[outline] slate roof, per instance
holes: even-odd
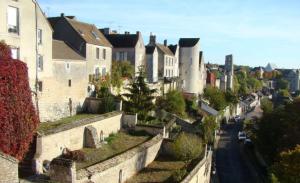
[[[156,47],[154,46],[146,46],[146,54],[153,54],[155,50]]]
[[[53,40],[53,44],[52,45],[53,49],[52,56],[53,59],[62,59],[71,60],[82,61],[86,59],[80,55],[66,44],[64,41],[57,40]]]
[[[162,44],[156,43],[157,48],[161,50],[163,53],[167,55],[174,56],[173,52],[166,46]]]
[[[169,45],[168,47],[172,52],[174,55],[175,55],[178,48],[178,45]]]
[[[135,47],[139,39],[139,34],[107,34],[109,35],[105,35],[105,36],[108,40],[113,46],[113,47],[118,48],[131,48]]]
[[[193,47],[199,42],[200,38],[180,38],[179,42],[179,46],[182,47]]]
[[[101,46],[112,47],[112,46],[110,43],[103,34],[99,31],[95,25],[82,22],[78,21],[73,18],[73,19],[66,17],[65,18],[70,24],[78,33],[87,43]],[[96,38],[93,34],[94,32],[95,34],[99,39]]]

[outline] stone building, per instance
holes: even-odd
[[[125,34],[120,34],[111,32],[108,28],[104,28],[106,29],[101,29],[105,36],[112,45],[113,47],[112,60],[115,61],[129,61],[135,68],[135,73],[138,73],[139,69],[139,67],[145,65],[145,47],[143,39],[141,32],[137,31],[136,34],[131,34],[128,32],[123,33]]]
[[[146,46],[146,62],[147,76],[147,80],[151,83],[157,83],[158,81],[158,52],[156,47],[154,46]]]
[[[225,74],[227,78],[226,79],[226,87],[225,91],[229,89],[229,90],[233,90],[233,87],[234,73],[233,56],[234,55],[227,55],[225,58],[225,66],[224,71],[225,69],[224,74]]]
[[[282,70],[278,70],[282,73],[283,78],[288,81],[289,81],[289,88],[290,92],[295,92],[299,90],[300,90],[300,70],[298,69],[280,69]]]
[[[176,89],[178,84],[177,83],[177,79],[179,75],[179,67],[178,54],[177,45],[176,47],[172,46],[173,50],[173,51],[169,48],[167,44],[167,40],[164,41],[164,44],[157,43],[156,40],[156,36],[151,34],[150,37],[149,43],[147,46],[147,58],[151,59],[152,57],[152,62],[147,60],[148,67],[151,68],[157,69],[158,70],[153,72],[157,72],[158,78],[158,79],[162,81],[163,85],[163,93],[165,93],[172,89]],[[157,66],[155,61],[155,60],[157,60]],[[153,64],[152,66],[149,64]]]
[[[112,46],[102,33],[99,31],[95,25],[82,22],[78,21],[75,16],[65,16],[62,13],[60,17],[52,17],[48,19],[52,26],[54,31],[53,38],[58,40],[62,40],[79,54],[84,57],[87,63],[87,78],[90,76],[105,76],[106,74],[110,74],[112,61]]]
[[[179,51],[180,76],[183,92],[188,93],[190,93],[198,96],[198,94],[202,94],[205,83],[206,78],[205,76],[205,81],[201,76],[201,74],[204,73],[204,62],[200,56],[200,51],[199,53],[200,45],[200,39],[198,38],[181,38],[179,41],[180,53]]]

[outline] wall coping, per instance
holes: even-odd
[[[139,152],[143,151],[157,143],[163,140],[163,136],[160,134],[159,134],[154,137],[146,142],[135,147],[121,154],[104,161],[86,168],[79,170],[75,173],[77,173],[77,180],[79,180],[92,175],[102,172],[110,168],[114,167],[123,162],[123,161],[131,158]]]
[[[1,151],[0,152],[0,158],[6,159],[7,160],[13,163],[18,163],[19,161],[15,158],[9,155],[4,153]]]
[[[56,128],[51,129],[44,132],[38,132],[38,137],[41,137],[50,135],[61,132],[65,131],[78,127],[90,124],[95,122],[104,120],[121,114],[123,113],[120,111],[113,111],[113,112],[97,115],[97,116],[89,118],[78,120],[72,122],[61,126]]]
[[[199,172],[200,168],[202,168],[202,167],[206,162],[208,159],[208,157],[212,155],[212,151],[209,151],[207,156],[204,156],[204,157],[193,169],[181,182],[182,183],[189,183],[192,179],[194,176],[195,175]]]

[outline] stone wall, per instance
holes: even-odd
[[[103,104],[103,98],[99,98],[89,97],[87,98],[85,98],[82,108],[82,111],[86,113],[93,114],[97,114],[105,112],[102,110],[104,109]],[[122,109],[122,102],[120,101],[115,101],[117,111],[121,111]]]
[[[19,182],[18,173],[18,161],[14,158],[10,156],[5,154],[0,151],[0,183],[17,183]]]
[[[122,117],[122,124],[124,127],[133,128],[136,126],[137,122],[137,114],[132,115],[126,114],[124,113]]]
[[[122,112],[112,112],[106,114],[100,115],[93,118],[86,119],[75,122],[68,125],[65,125],[61,128],[54,129],[47,132],[43,134],[39,134],[37,138],[37,144],[35,158],[37,166],[36,171],[41,173],[42,169],[42,164],[44,160],[52,161],[50,160],[61,155],[64,148],[67,148],[71,150],[76,150],[84,148],[84,133],[85,127],[89,126],[93,126],[97,130],[97,134],[100,135],[101,131],[103,132],[103,137],[107,137],[111,133],[116,133],[120,130],[121,126],[121,120]]]
[[[210,183],[211,168],[212,158],[212,151],[208,151],[205,156],[196,166],[185,178],[181,183]]]
[[[139,124],[135,126],[135,131],[144,131],[152,135],[162,134],[165,138],[166,132],[166,131],[165,127],[160,127],[148,125],[143,125]]]
[[[134,148],[114,157],[107,160],[83,169],[74,172],[74,163],[64,159],[55,158],[51,163],[50,168],[50,176],[51,180],[62,180],[67,183],[76,183],[97,182],[122,183],[147,166],[155,159],[160,149],[162,142],[163,138],[161,135],[157,135],[150,140]]]

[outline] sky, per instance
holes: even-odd
[[[60,12],[66,15],[74,15],[78,20],[94,24],[100,28],[110,27],[112,29],[122,33],[126,31],[133,33],[137,31],[141,31],[146,45],[149,41],[150,32],[156,35],[158,42],[162,42],[167,38],[169,44],[178,44],[179,38],[188,37],[195,37],[200,38],[201,49],[204,53],[205,62],[224,64],[225,60],[225,55],[234,54],[234,63],[238,65],[261,66],[266,66],[268,62],[273,63],[280,68],[300,68],[300,0],[37,0],[47,16],[60,16]]]

